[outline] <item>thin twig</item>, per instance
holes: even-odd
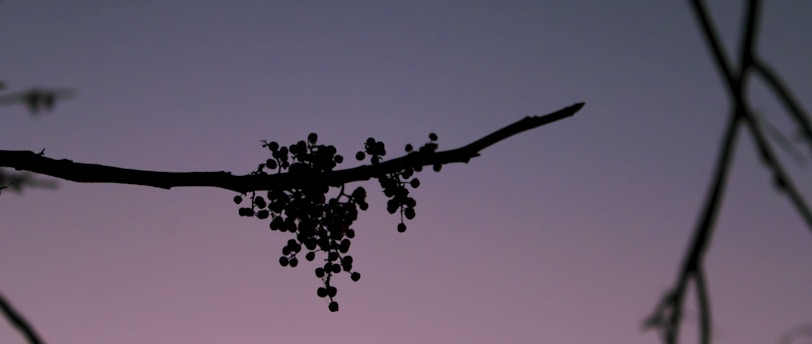
[[[753,137],[763,162],[773,173],[774,183],[778,190],[786,194],[808,227],[812,232],[812,212],[801,194],[776,156],[760,129],[760,124],[751,118],[747,119],[748,129]]]
[[[802,137],[806,140],[809,145],[810,151],[812,151],[812,124],[810,124],[809,117],[804,110],[801,105],[791,93],[779,76],[765,63],[755,56],[752,68],[762,77],[769,87],[774,91],[789,114],[795,120],[801,131]]]
[[[33,327],[25,319],[20,313],[16,311],[9,301],[0,292],[0,309],[8,321],[10,323],[23,335],[30,344],[40,344],[44,343]]]
[[[805,162],[803,154],[794,147],[792,142],[777,128],[764,117],[754,112],[750,114],[756,119],[758,125],[759,125],[763,128],[765,133],[773,138],[774,141],[778,143],[779,147],[794,159],[797,164],[803,166]]]

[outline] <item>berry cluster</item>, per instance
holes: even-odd
[[[331,186],[318,183],[318,178],[313,178],[313,182],[306,187],[269,190],[264,197],[255,191],[235,196],[233,200],[236,204],[242,204],[244,197],[250,198],[250,204],[239,208],[238,215],[270,220],[269,226],[272,231],[287,232],[295,235],[282,249],[282,256],[278,259],[281,266],[298,267],[300,254],[304,249],[304,258],[309,261],[315,260],[317,252],[325,253],[324,263],[314,269],[316,276],[322,280],[323,286],[317,289],[317,296],[329,298],[329,311],[338,311],[338,304],[334,299],[338,291],[331,283],[333,276],[343,272],[348,272],[352,281],[359,281],[361,274],[353,270],[353,258],[348,252],[356,231],[350,227],[358,217],[358,210],[365,211],[369,206],[366,200],[366,190],[362,187],[357,187],[350,193],[345,193],[345,185],[340,186],[337,195],[329,196]],[[271,152],[272,158],[260,164],[252,174],[264,175],[285,172],[316,176],[332,170],[344,160],[334,146],[317,144],[317,134],[311,132],[306,139],[286,147],[274,142],[263,141],[263,146]],[[406,185],[417,188],[421,182],[412,176],[421,170],[419,166],[405,166],[402,170],[377,177],[388,199],[387,210],[392,214],[400,210],[401,220],[397,227],[399,233],[407,230],[402,218],[414,219],[416,202],[410,195]],[[369,137],[365,143],[364,150],[357,152],[356,159],[363,162],[368,156],[371,164],[379,164],[386,152],[384,143]],[[420,148],[420,153],[433,153],[437,147],[437,135],[432,133],[429,137],[431,141]],[[406,145],[406,153],[417,154],[410,145]]]
[[[420,187],[420,181],[417,177],[413,178],[415,172],[419,172],[423,169],[421,165],[404,166],[401,170],[377,177],[385,196],[390,199],[387,202],[387,210],[391,215],[400,211],[400,222],[397,226],[398,232],[404,232],[407,228],[404,222],[404,217],[409,220],[413,219],[416,214],[415,212],[416,200],[409,195],[409,191],[407,185],[414,189]],[[405,145],[405,151],[410,155],[414,155],[421,154],[425,155],[434,153],[438,146],[436,142],[438,138],[436,134],[432,133],[429,136],[430,142],[426,143],[416,152],[411,144]],[[383,142],[377,142],[373,139],[369,138],[366,143],[365,150],[373,152],[372,163],[375,164],[380,162],[380,157],[385,154],[385,151]],[[435,165],[434,170],[439,171],[441,165]],[[363,157],[363,152],[358,152],[356,157]]]

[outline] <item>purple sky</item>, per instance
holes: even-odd
[[[439,134],[440,148],[456,148],[527,115],[547,113],[578,101],[588,104],[577,116],[501,142],[470,163],[419,174],[417,216],[403,235],[396,232],[397,217],[388,214],[376,183],[368,183],[372,206],[359,219],[352,252],[363,278],[354,284],[345,276],[338,280],[340,313],[328,313],[326,301],[316,297],[317,280],[309,263],[290,270],[276,263],[288,235],[268,231],[264,221],[239,217],[230,192],[213,189],[160,190],[133,186],[62,183],[59,191],[35,190],[0,196],[0,288],[51,343],[395,343],[659,343],[654,332],[641,332],[640,325],[674,279],[708,183],[729,102],[686,1],[568,1],[133,1],[78,0],[69,2],[5,1],[0,4],[1,78],[17,90],[31,86],[76,87],[79,97],[60,104],[54,114],[34,119],[21,106],[1,108],[0,149],[46,150],[46,156],[134,168],[176,171],[223,170],[246,174],[267,157],[259,142],[264,138],[292,144],[313,131],[349,158],[369,135],[385,141],[393,154],[406,143],[423,143],[431,130]],[[795,325],[812,320],[812,237],[786,199],[772,190],[769,175],[755,156],[750,136],[743,135],[707,265],[719,343],[770,343]],[[807,109],[812,108],[812,50],[809,43],[811,2],[771,1],[766,4],[758,51],[776,67]],[[715,1],[711,7],[729,47],[734,47],[740,16],[739,1]],[[755,109],[789,132],[785,114],[760,84],[750,90]],[[784,159],[803,190],[812,195],[811,169]],[[13,328],[1,323],[0,343],[23,343]],[[690,302],[685,342],[695,340],[695,306]]]

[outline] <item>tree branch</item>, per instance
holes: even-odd
[[[430,153],[413,152],[401,157],[375,164],[318,174],[294,173],[289,172],[272,175],[233,175],[229,172],[169,172],[129,169],[111,166],[75,162],[66,159],[58,160],[49,158],[30,151],[10,151],[0,150],[0,167],[8,167],[42,174],[65,180],[82,183],[108,183],[138,185],[169,189],[176,187],[215,187],[242,193],[252,191],[295,188],[315,182],[332,186],[339,186],[349,182],[368,180],[375,177],[399,171],[408,166],[423,166],[467,162],[478,156],[483,149],[514,135],[572,116],[583,107],[584,103],[577,103],[543,116],[529,116],[467,145],[456,149]]]
[[[23,335],[30,344],[41,344],[43,342],[32,326],[28,323],[22,315],[18,313],[2,294],[0,294],[0,310],[11,324]]]

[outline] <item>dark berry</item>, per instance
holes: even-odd
[[[414,208],[408,207],[404,209],[404,215],[406,218],[410,220],[414,218],[415,216],[415,212]]]
[[[264,209],[259,211],[258,211],[256,215],[258,219],[264,219],[268,218],[270,214],[268,210]]]
[[[351,265],[353,262],[353,257],[348,255],[343,257],[342,258],[342,265]]]

